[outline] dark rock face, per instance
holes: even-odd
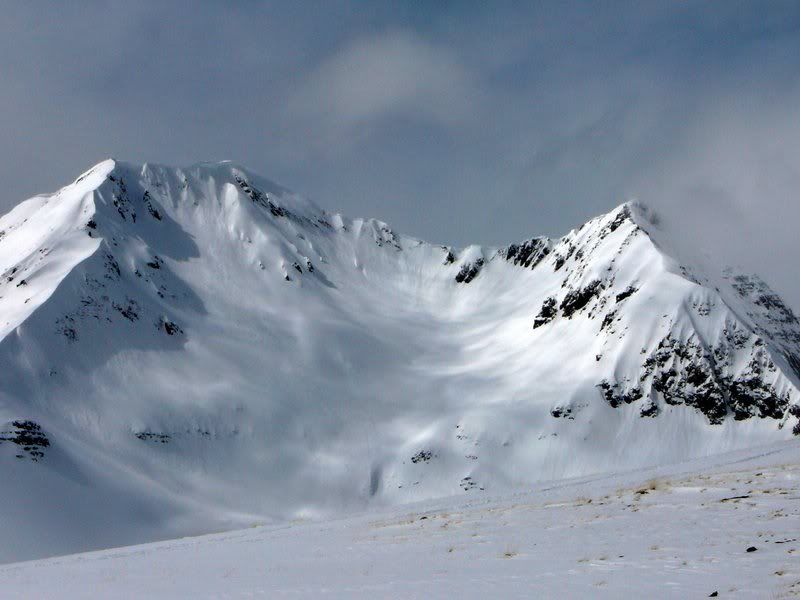
[[[535,329],[550,322],[555,318],[557,314],[556,299],[553,297],[548,297],[543,303],[540,312],[534,319],[533,328]]]
[[[565,318],[571,318],[573,314],[579,311],[588,305],[590,301],[598,296],[603,288],[603,283],[599,280],[594,280],[585,287],[568,292],[562,301],[560,307],[562,313]]]
[[[611,222],[600,232],[600,239],[602,239],[619,228],[622,224],[631,219],[631,213],[630,209],[627,205],[622,207]]]
[[[145,191],[143,197],[143,202],[150,216],[159,221],[163,219],[159,211],[154,207],[152,203],[152,199],[148,191]]]
[[[455,281],[459,283],[470,283],[480,272],[484,264],[484,258],[479,258],[473,263],[464,263],[455,278]]]
[[[607,402],[614,408],[637,401],[646,396],[651,396],[650,404],[641,407],[641,416],[656,416],[660,410],[653,400],[651,391],[657,393],[667,405],[683,405],[693,407],[705,415],[711,424],[720,424],[730,413],[737,421],[754,417],[780,419],[795,409],[800,415],[800,409],[789,408],[789,394],[780,395],[764,376],[777,370],[762,345],[749,336],[742,337],[742,333],[728,328],[727,334],[713,349],[707,349],[694,338],[681,342],[669,335],[662,339],[656,349],[644,360],[639,383],[635,385],[612,381],[602,381],[598,386]],[[744,369],[734,373],[731,347],[742,349],[751,348],[750,361]]]
[[[720,424],[727,413],[726,402],[720,379],[714,371],[713,357],[706,353],[700,344],[693,342],[680,343],[668,335],[661,340],[657,348],[643,363],[642,381],[650,378],[652,389],[661,394],[665,403],[672,405],[684,404],[695,407],[706,415],[711,423]]]
[[[613,310],[606,314],[601,325],[600,329],[603,330],[612,325],[617,315],[616,311]]]
[[[574,419],[573,408],[568,406],[563,407],[559,406],[560,407],[554,407],[550,412],[551,416],[555,418],[561,418]]]
[[[255,203],[269,210],[274,217],[287,217],[287,211],[281,207],[275,204],[270,200],[269,195],[264,193],[252,186],[240,176],[236,175],[235,180],[244,193]]]
[[[156,270],[160,269],[163,262],[158,256],[154,256],[154,258],[146,263],[146,266],[152,269]]]
[[[135,223],[137,218],[135,210],[129,198],[126,183],[122,178],[116,178],[110,174],[108,178],[114,185],[112,195],[112,202],[121,217],[125,222],[129,220]]]
[[[642,390],[638,387],[634,387],[628,390],[618,383],[612,383],[608,381],[602,381],[597,387],[600,389],[605,400],[614,408],[624,404],[630,404],[639,400],[642,398]]]
[[[660,414],[660,410],[658,406],[655,402],[651,401],[643,404],[640,410],[640,417],[656,417]]]
[[[728,390],[730,407],[734,414],[734,418],[738,420],[744,420],[754,416],[764,418],[781,419],[785,413],[789,400],[788,396],[780,397],[772,387],[766,384],[759,377],[746,375],[731,382]]]
[[[27,420],[16,420],[5,425],[0,432],[0,444],[4,443],[11,443],[16,445],[20,448],[15,457],[22,459],[28,456],[32,461],[37,462],[44,457],[44,449],[50,447],[50,442],[46,435],[42,430],[40,425],[33,421]]]
[[[374,240],[378,247],[390,246],[401,252],[402,248],[395,233],[386,225],[380,225],[378,229],[375,231]]]
[[[616,295],[615,299],[616,303],[619,303],[626,299],[639,290],[631,285],[622,292]]]
[[[123,317],[132,322],[139,320],[139,313],[140,309],[138,304],[135,300],[128,298],[126,304],[112,303],[113,308],[119,312]]]
[[[545,258],[550,254],[551,248],[550,240],[546,238],[535,238],[519,244],[512,244],[502,253],[507,261],[511,262],[515,265],[533,269]]]
[[[411,457],[411,462],[415,464],[423,462],[429,462],[433,458],[433,454],[431,451],[423,450],[417,453]]]

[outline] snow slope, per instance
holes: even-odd
[[[531,483],[677,462],[791,438],[798,425],[800,325],[780,299],[755,277],[715,272],[682,254],[646,207],[625,204],[558,239],[536,238],[504,248],[450,249],[402,236],[380,221],[330,214],[306,200],[231,163],[205,164],[183,169],[108,161],[101,163],[57,193],[28,200],[0,220],[0,473],[10,484],[3,508],[0,560],[16,560],[301,518],[314,518],[459,494],[475,495],[526,488]]]
[[[297,522],[0,567],[3,598],[287,598],[704,598],[716,592],[718,598],[788,598],[800,595],[800,506],[800,449],[797,442],[786,443],[655,469],[534,485],[528,492],[502,497],[466,495],[372,512],[356,517],[313,523]]]

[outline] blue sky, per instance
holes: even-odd
[[[104,157],[185,165],[196,161],[232,159],[309,196],[329,210],[381,218],[398,230],[435,242],[503,244],[539,234],[560,234],[627,199],[640,198],[673,219],[690,243],[707,245],[765,276],[800,307],[800,286],[785,274],[793,265],[800,184],[800,2],[729,1],[667,2],[172,2],[4,3],[0,31],[0,170],[3,210],[34,193],[53,190]]]

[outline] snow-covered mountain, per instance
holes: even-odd
[[[223,529],[278,519],[313,517],[450,495],[517,489],[534,482],[679,461],[785,439],[800,431],[800,324],[787,306],[758,277],[717,272],[686,256],[646,207],[627,203],[556,240],[540,237],[499,249],[474,246],[458,250],[402,236],[380,221],[331,214],[283,188],[228,162],[180,169],[107,160],[54,194],[30,198],[0,220],[0,472],[7,481],[0,560],[18,559]]]

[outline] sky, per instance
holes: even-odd
[[[330,211],[383,219],[398,231],[436,243],[502,245],[541,234],[559,235],[627,200],[638,199],[657,209],[685,244],[762,274],[800,313],[800,280],[797,276],[797,233],[800,211],[800,5],[795,1],[478,2],[337,2],[333,0],[292,2],[17,2],[0,0],[0,212],[34,194],[56,190],[105,157],[185,166],[195,162],[231,159],[308,197]]]

